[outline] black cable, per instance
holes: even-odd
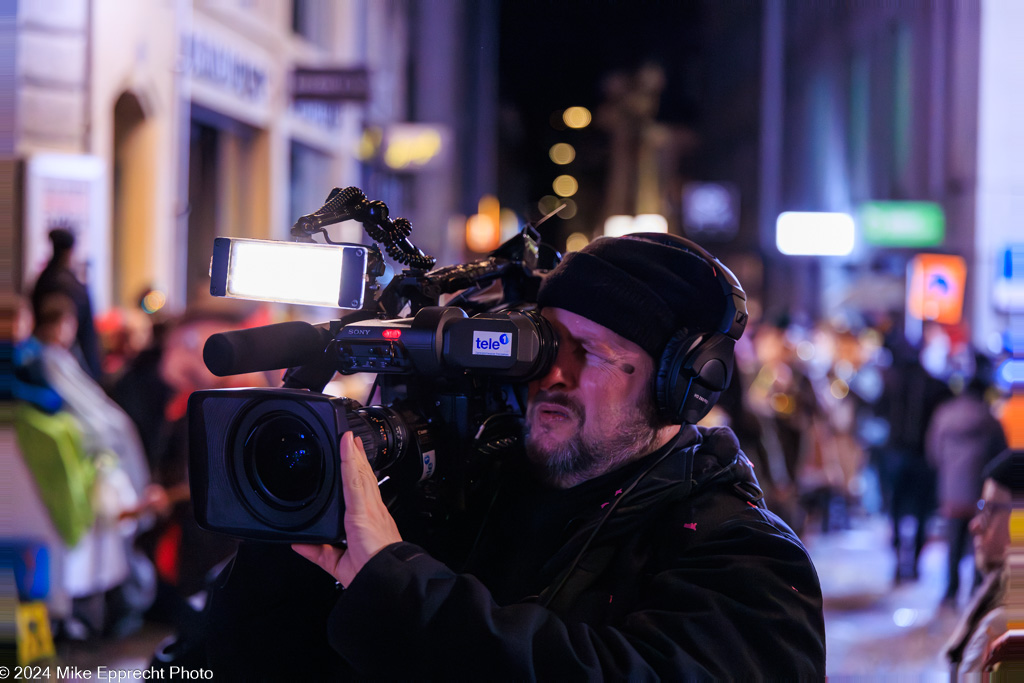
[[[579,552],[563,574],[561,579],[554,589],[548,594],[540,604],[546,607],[550,605],[553,600],[562,589],[606,522],[617,508],[620,502],[626,498],[646,476],[671,454],[675,452],[675,444],[683,430],[674,437],[672,444],[667,447],[667,451],[648,467],[620,494],[616,497],[608,508],[605,514],[595,527]]]

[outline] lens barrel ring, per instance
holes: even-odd
[[[237,496],[252,515],[271,527],[284,530],[302,528],[318,518],[329,504],[340,480],[338,445],[319,415],[307,405],[283,399],[272,399],[255,403],[239,416],[229,433],[226,465]],[[297,453],[300,429],[307,430],[300,439],[311,444],[304,454]],[[296,433],[287,433],[288,426],[296,427]],[[298,472],[290,472],[297,462]],[[276,452],[268,453],[268,448],[276,448]],[[274,431],[276,421],[278,432]]]

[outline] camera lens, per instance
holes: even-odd
[[[324,471],[324,458],[313,429],[302,420],[293,415],[281,412],[276,412],[265,416],[251,432],[245,444],[245,458],[253,484],[261,495],[268,496],[272,502],[289,506],[304,505],[315,497],[323,481]]]

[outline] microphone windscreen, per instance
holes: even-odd
[[[324,351],[331,338],[327,331],[302,321],[291,321],[265,326],[216,334],[208,338],[203,350],[203,358],[207,367],[214,375],[222,377],[231,375],[295,367],[314,362]]]

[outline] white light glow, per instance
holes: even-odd
[[[1024,360],[1020,359],[1006,359],[997,371],[997,376],[1004,387],[1012,387],[1015,385],[1024,384]]]
[[[893,614],[893,622],[898,626],[902,628],[906,628],[914,625],[918,620],[919,614],[917,610],[909,608],[898,608]]]
[[[617,237],[625,235],[635,231],[633,227],[634,221],[633,216],[623,215],[614,215],[607,218],[604,225],[604,235],[610,237]]]
[[[849,214],[843,213],[813,212],[785,212],[779,215],[776,225],[776,244],[781,253],[789,255],[823,255],[842,256],[850,254],[854,248],[855,228],[853,219]]]
[[[640,214],[635,217],[633,224],[633,232],[668,233],[668,225],[667,218],[659,214]]]
[[[620,215],[610,216],[606,221],[604,227],[604,236],[611,237],[618,237],[633,233],[643,232],[658,233],[668,233],[668,227],[667,218],[659,214],[641,214],[636,216]]]
[[[228,266],[227,296],[231,297],[322,306],[338,307],[342,278],[343,246],[251,240],[232,240]]]

